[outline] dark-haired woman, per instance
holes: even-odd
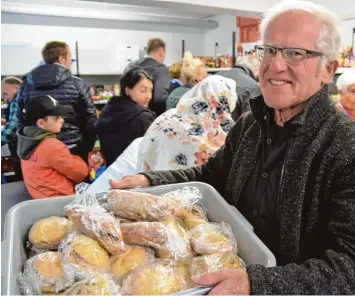
[[[152,97],[153,83],[153,78],[142,69],[138,68],[134,68],[126,73],[120,80],[121,95],[113,97],[103,110],[98,121],[97,129],[99,138],[101,143],[102,150],[106,158],[107,166],[111,165],[116,159],[130,144],[135,139],[143,136],[155,118],[155,114],[147,108]]]

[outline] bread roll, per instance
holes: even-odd
[[[180,218],[182,222],[182,226],[187,230],[190,230],[199,225],[203,224],[208,223],[208,221],[205,213],[203,209],[196,205],[192,205],[194,206],[189,206],[178,209],[174,214],[176,217]]]
[[[70,231],[72,226],[70,221],[67,218],[61,217],[53,216],[39,220],[33,224],[30,230],[29,235],[29,240],[31,244],[35,247],[39,249],[49,250],[53,250],[57,249],[62,240],[67,236]]]

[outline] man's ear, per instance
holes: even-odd
[[[37,127],[38,127],[43,129],[45,121],[43,120],[45,119],[38,119],[36,123]]]
[[[65,64],[66,60],[61,54],[58,59],[58,63],[63,64]]]
[[[328,84],[332,82],[337,69],[339,64],[338,61],[334,60],[332,60],[327,63],[325,67],[325,71],[323,71],[323,75],[322,80],[323,84]]]

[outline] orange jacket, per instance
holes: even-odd
[[[78,156],[72,155],[66,145],[62,142],[55,138],[47,138],[40,143],[28,160],[21,159],[21,165],[25,184],[29,192],[33,199],[71,195],[75,194],[75,185],[83,181],[88,176],[89,170],[85,162]]]

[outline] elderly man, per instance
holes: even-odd
[[[279,3],[267,13],[261,25],[261,35],[262,45],[256,47],[257,54],[262,59],[260,67],[260,84],[262,96],[251,100],[251,111],[243,114],[230,132],[225,145],[202,167],[175,171],[155,172],[142,175],[129,176],[121,180],[111,182],[112,187],[117,188],[155,185],[191,181],[207,182],[216,188],[230,204],[235,205],[254,227],[255,232],[276,256],[278,267],[268,268],[258,265],[249,265],[246,270],[222,270],[193,279],[198,285],[213,285],[212,294],[355,294],[355,121],[338,111],[329,98],[326,84],[330,83],[338,65],[337,56],[340,40],[335,16],[322,6],[303,1],[284,1]]]
[[[337,102],[336,106],[342,111],[350,117],[354,118],[355,120],[355,69],[341,75],[337,80],[336,84],[339,94],[340,98],[339,102]]]

